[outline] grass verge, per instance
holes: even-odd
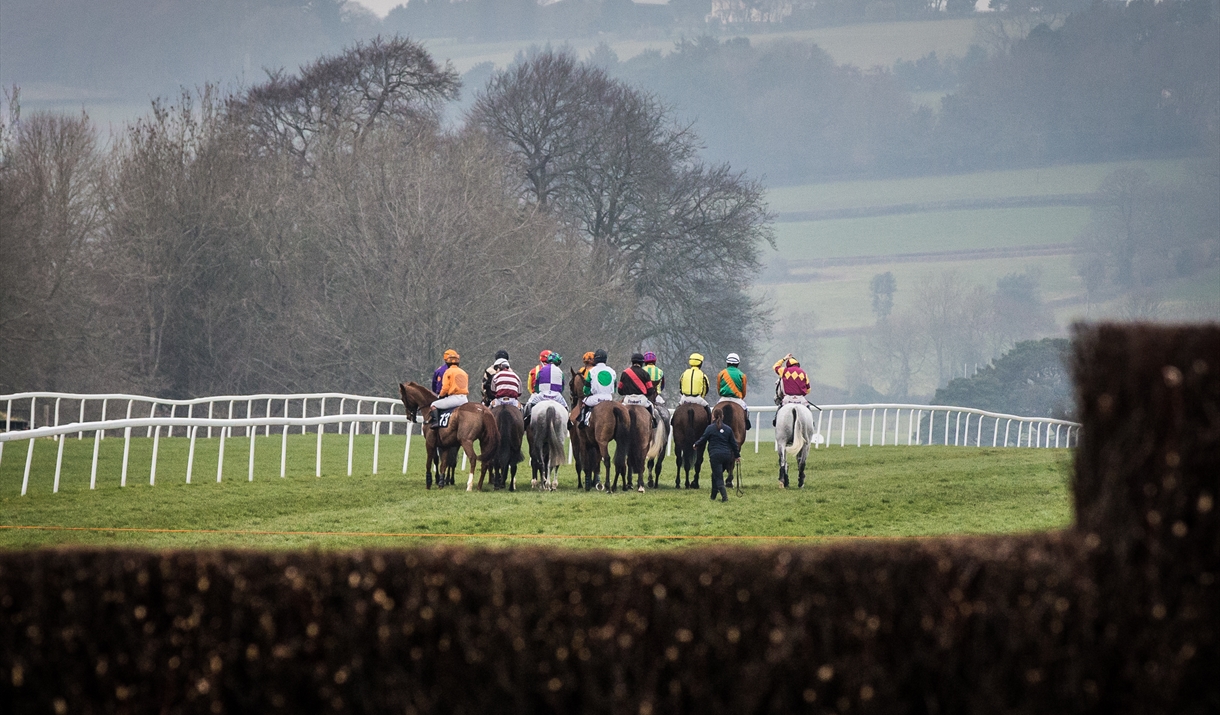
[[[403,437],[383,438],[381,473],[371,474],[372,437],[357,437],[352,477],[346,476],[347,437],[324,436],[322,478],[313,477],[314,437],[290,435],[287,478],[279,479],[279,436],[256,439],[255,481],[247,481],[247,440],[227,439],[223,480],[216,482],[217,440],[199,440],[192,484],[185,484],[186,439],[161,440],[156,486],[148,485],[151,439],[132,439],[127,488],[119,487],[123,440],[103,440],[96,491],[88,489],[92,442],[67,440],[59,494],[50,493],[56,452],[54,440],[43,440],[36,446],[29,494],[19,496],[26,444],[8,443],[0,467],[0,525],[90,527],[101,531],[0,530],[0,548],[102,544],[145,547],[342,548],[475,543],[490,545],[530,544],[523,537],[550,537],[541,542],[558,546],[645,549],[705,543],[685,538],[618,540],[591,537],[627,536],[802,537],[904,537],[962,533],[1004,533],[1064,527],[1070,519],[1067,479],[1070,456],[1066,450],[917,447],[835,448],[812,451],[807,487],[783,491],[777,486],[775,456],[765,444],[760,455],[748,450],[743,462],[745,488],[726,504],[709,502],[707,472],[700,491],[673,489],[673,460],[665,468],[667,486],[647,493],[602,494],[577,491],[570,467],[562,469],[558,493],[529,492],[527,478],[517,493],[424,489],[420,445],[413,445],[409,474],[400,474]],[[206,530],[374,533],[378,536],[218,533]],[[189,530],[181,533],[122,532],[105,529]],[[426,536],[422,534],[459,534],[475,536]]]

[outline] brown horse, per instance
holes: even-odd
[[[722,400],[713,407],[711,419],[715,420],[717,415],[723,414],[723,422],[731,427],[739,448],[744,444],[747,436],[745,411],[738,403]],[[736,467],[726,475],[726,487],[732,487],[734,477],[738,471]]]
[[[620,423],[626,424],[629,418],[626,408],[622,404],[608,400],[597,404],[592,409],[587,426],[577,428],[578,436],[574,438],[575,444],[582,448],[582,455],[578,463],[585,471],[585,489],[602,488],[601,472],[604,468],[606,487],[611,487],[611,460],[609,445],[612,440],[617,442],[615,461],[619,461],[618,453],[623,450],[623,443],[617,439],[620,435]],[[578,373],[573,373],[570,389],[573,396],[583,398],[584,378]],[[574,400],[578,416],[581,402]],[[627,453],[622,452],[624,461]]]
[[[422,428],[426,444],[426,485],[430,490],[432,483],[432,467],[437,466],[437,485],[442,488],[446,483],[453,484],[453,473],[456,469],[456,452],[458,445],[464,450],[469,464],[467,490],[472,491],[476,461],[491,458],[497,452],[499,437],[496,422],[489,408],[479,403],[466,403],[453,411],[446,427],[434,431],[426,421],[427,409],[439,397],[428,388],[414,382],[400,383],[400,395],[407,413],[413,419],[422,410],[426,416]],[[482,452],[476,455],[473,444],[475,440],[479,441]],[[447,459],[442,461],[442,452]]]
[[[614,481],[610,486],[610,492],[614,491],[621,477],[625,489],[630,491],[635,483],[642,494],[645,490],[645,463],[652,435],[651,417],[647,408],[642,405],[617,404],[625,414],[625,419],[620,418],[615,433],[616,448],[614,457],[615,467]],[[633,477],[639,478],[633,482]]]
[[[677,472],[675,478],[675,488],[680,488],[683,475],[685,472],[685,489],[698,489],[700,473],[705,454],[705,446],[701,445],[697,450],[693,445],[706,429],[711,420],[709,409],[695,403],[681,403],[674,411],[671,423],[674,438],[675,458],[677,465]],[[692,467],[694,471],[694,481],[690,480]]]
[[[500,404],[490,408],[496,424],[498,435],[498,447],[490,459],[484,459],[477,489],[482,492],[484,479],[489,468],[492,472],[492,487],[498,490],[507,487],[509,491],[515,491],[515,480],[517,472],[517,465],[524,459],[521,447],[525,430],[522,409],[512,404]]]
[[[570,368],[569,395],[570,410],[568,424],[568,429],[574,467],[576,472],[578,489],[583,488],[587,491],[593,487],[592,479],[593,471],[586,463],[583,430],[578,424],[578,419],[583,407],[583,378],[576,370]]]

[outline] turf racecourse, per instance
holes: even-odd
[[[254,481],[248,482],[248,440],[228,438],[222,482],[216,483],[217,439],[198,441],[192,483],[186,485],[186,439],[161,439],[155,487],[148,484],[152,440],[132,438],[127,487],[119,487],[123,439],[110,437],[100,443],[97,490],[88,489],[92,440],[66,441],[60,492],[52,494],[56,442],[42,439],[36,446],[28,495],[19,496],[27,443],[8,443],[0,467],[0,528],[0,549],[85,544],[146,547],[349,548],[466,543],[484,545],[543,544],[568,547],[651,549],[707,543],[710,536],[731,543],[764,543],[779,539],[1021,532],[1065,527],[1071,518],[1067,484],[1071,459],[1068,450],[922,447],[832,448],[811,452],[809,482],[803,490],[778,488],[774,454],[767,443],[756,456],[750,448],[744,458],[745,489],[726,504],[710,503],[705,472],[702,491],[674,490],[672,460],[666,466],[666,487],[646,493],[601,494],[577,491],[572,469],[562,468],[558,493],[532,493],[525,478],[518,493],[424,489],[421,443],[413,441],[409,474],[401,475],[403,436],[381,437],[380,474],[372,474],[372,436],[356,436],[352,476],[346,476],[348,436],[324,436],[322,478],[314,477],[315,435],[289,436],[287,477],[279,478],[279,436],[256,438]],[[17,526],[68,527],[56,530],[6,528]]]

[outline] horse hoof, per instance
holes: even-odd
[[[469,492],[473,490],[473,473],[468,476],[467,486],[466,490]]]
[[[638,492],[642,494],[645,493],[645,487],[641,485],[638,489]]]

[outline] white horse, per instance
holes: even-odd
[[[657,419],[657,424],[653,430],[646,458],[649,488],[655,488],[659,486],[663,463],[667,454],[671,427],[671,419],[669,411],[662,405],[654,405],[654,413]]]
[[[799,476],[798,487],[803,488],[805,480],[805,470],[808,452],[814,437],[815,427],[811,408],[798,404],[789,403],[779,406],[776,418],[775,444],[779,457],[779,480],[785,489],[789,486],[788,467],[788,459],[792,456],[797,455]]]
[[[567,412],[559,402],[552,400],[544,400],[533,406],[528,432],[530,457],[532,472],[531,487],[547,491],[554,491],[558,485],[557,473],[564,460],[564,449],[567,427]]]

